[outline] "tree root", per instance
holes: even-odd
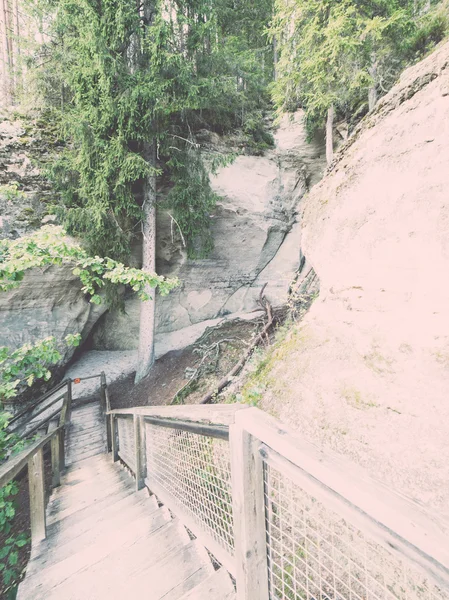
[[[268,339],[268,333],[273,323],[274,319],[271,305],[264,295],[264,292],[267,284],[265,283],[261,290],[259,297],[259,303],[265,311],[267,318],[267,322],[262,330],[251,344],[247,352],[233,368],[228,372],[226,376],[222,378],[214,390],[208,393],[200,400],[199,404],[207,404],[231,382],[233,377],[240,372],[254,350],[260,343],[264,341],[266,335]]]

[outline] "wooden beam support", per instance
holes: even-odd
[[[231,468],[236,570],[237,600],[268,600],[269,596],[268,587],[268,574],[265,529],[265,516],[263,470],[263,463],[259,451],[260,441],[252,436],[239,424],[230,425]]]
[[[113,413],[110,416],[111,439],[112,445],[112,456],[113,462],[119,461],[118,446],[118,439],[117,424],[117,420]]]
[[[135,466],[136,488],[137,492],[145,486],[146,468],[146,457],[145,436],[144,421],[142,416],[134,415],[134,431],[135,453]]]
[[[46,538],[45,496],[44,473],[43,448],[40,448],[29,460],[28,465],[29,487],[31,529],[32,543],[34,544]]]
[[[60,445],[60,435],[58,434],[51,439],[51,451],[52,473],[52,487],[54,488],[60,486],[61,460]]]

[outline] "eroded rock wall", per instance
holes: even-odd
[[[337,157],[331,170],[305,199],[303,249],[320,279],[320,295],[305,319],[273,357],[262,406],[297,427],[303,435],[350,457],[393,488],[415,498],[449,517],[449,402],[449,104],[449,43],[419,64],[405,71],[399,82],[363,121]]]
[[[254,317],[260,308],[257,302],[262,287],[266,284],[266,294],[275,308],[286,303],[289,288],[301,265],[301,277],[306,276],[310,268],[301,255],[301,233],[299,214],[303,195],[321,178],[325,165],[323,140],[318,137],[310,143],[306,139],[302,112],[284,119],[275,136],[275,148],[264,156],[241,156],[231,165],[221,170],[211,182],[220,199],[211,218],[215,248],[207,259],[189,260],[168,212],[161,210],[158,215],[157,270],[163,275],[179,277],[182,285],[167,297],[158,299],[156,321],[156,354],[160,356],[169,350],[186,347],[200,337],[206,328],[227,319]],[[16,346],[54,334],[60,341],[69,333],[81,333],[85,339],[94,325],[93,350],[133,350],[137,348],[140,304],[137,298],[127,299],[124,313],[108,313],[96,324],[105,307],[96,308],[82,295],[80,282],[64,267],[28,273],[21,288],[0,296],[0,344]],[[50,218],[46,214],[46,203],[52,192],[39,167],[39,163],[47,160],[56,143],[51,135],[45,136],[32,120],[4,118],[0,123],[0,185],[20,184],[17,195],[0,191],[0,237],[17,237],[35,229]]]
[[[302,112],[285,118],[275,135],[275,149],[264,156],[239,156],[231,166],[222,169],[212,181],[213,188],[221,198],[211,218],[215,248],[207,259],[189,261],[178,240],[172,240],[172,222],[166,211],[158,214],[158,273],[179,276],[181,286],[165,298],[158,298],[156,351],[159,355],[169,349],[183,347],[198,338],[207,326],[216,324],[222,320],[249,315],[260,308],[257,302],[262,286],[266,283],[266,295],[275,307],[285,304],[289,288],[301,262],[301,230],[299,220],[301,201],[307,190],[321,178],[325,165],[323,140],[318,137],[310,143],[306,139]],[[107,314],[94,334],[94,348],[129,350],[137,347],[139,304],[136,299],[127,300],[125,315]],[[310,267],[303,265],[302,273],[306,275]]]

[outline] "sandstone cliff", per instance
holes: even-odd
[[[264,367],[247,384],[246,393],[255,385],[261,397],[261,406],[296,426],[306,437],[346,455],[395,488],[449,516],[449,402],[449,156],[449,43],[404,73],[399,82],[362,123],[337,156],[330,171],[305,199],[302,246],[320,280],[320,294],[304,321],[293,328],[285,341],[279,344]]]
[[[156,356],[160,356],[170,350],[187,346],[196,340],[206,328],[227,319],[254,317],[259,307],[257,301],[262,286],[267,283],[266,293],[275,307],[286,303],[289,286],[302,263],[301,277],[305,277],[310,269],[301,256],[301,235],[299,213],[303,196],[321,177],[325,166],[323,141],[319,137],[308,144],[301,112],[283,121],[276,134],[274,150],[263,156],[241,156],[231,165],[221,170],[212,182],[220,200],[211,218],[215,247],[208,259],[188,260],[180,239],[175,237],[169,212],[161,210],[158,215],[157,269],[160,274],[179,277],[182,285],[168,296],[157,300]],[[91,305],[81,292],[81,284],[66,267],[29,272],[19,289],[0,295],[0,345],[15,347],[53,334],[60,340],[69,333],[81,333],[85,340],[94,326],[93,349],[130,351],[137,349],[140,302],[135,298],[126,299],[125,313],[109,313],[97,324],[106,307]],[[0,236],[16,237],[38,227],[49,218],[46,214],[46,203],[52,193],[39,168],[39,161],[47,159],[55,141],[39,129],[39,124],[29,120],[4,117],[0,124],[0,186],[20,184],[17,196],[0,187]],[[63,362],[70,358],[72,351],[67,349]]]
[[[224,319],[249,318],[260,308],[257,301],[262,286],[267,283],[266,294],[275,307],[286,303],[289,288],[301,263],[301,229],[299,219],[301,201],[308,189],[321,179],[325,164],[323,140],[318,137],[311,143],[307,142],[302,113],[298,112],[290,118],[285,118],[275,135],[275,148],[264,156],[239,156],[232,165],[222,169],[212,181],[213,187],[221,199],[211,217],[215,248],[208,258],[200,260],[188,260],[179,241],[172,238],[171,220],[166,211],[158,214],[158,270],[161,274],[179,277],[182,285],[168,296],[157,300],[157,325],[156,352],[159,356],[168,350],[185,347],[195,341],[208,326],[216,325]],[[131,298],[126,304],[126,314],[107,314],[94,333],[94,348],[104,350],[129,350],[137,348],[139,301]],[[302,276],[306,276],[310,268],[307,264],[302,267]]]

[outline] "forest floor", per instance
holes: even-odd
[[[240,321],[225,323],[219,327],[208,330],[195,344],[179,351],[172,351],[157,360],[149,376],[143,379],[138,385],[134,385],[134,372],[108,385],[112,408],[127,408],[135,406],[163,405],[185,401],[190,404],[198,403],[205,394],[214,388],[222,377],[226,375],[245,353],[251,342],[263,327],[262,319],[254,322]]]

